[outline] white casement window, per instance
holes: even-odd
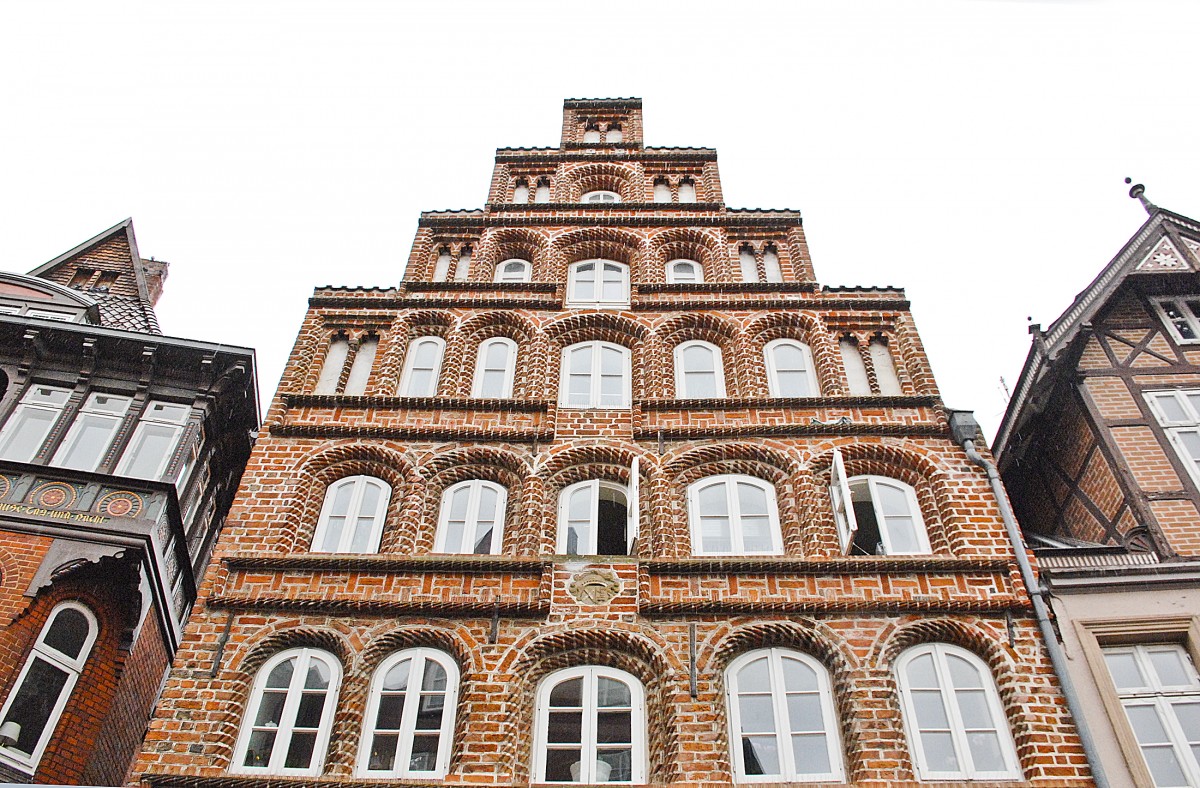
[[[377,553],[391,490],[390,486],[378,478],[360,475],[343,478],[329,485],[312,542],[311,552],[338,553]]]
[[[728,474],[706,477],[690,485],[687,491],[688,509],[693,555],[732,555],[779,554],[783,553],[777,503],[774,486],[764,480],[748,476]]]
[[[915,491],[911,486],[891,478],[876,476],[847,477],[841,452],[835,449],[831,471],[830,495],[842,551],[854,555],[908,555],[929,554],[931,549]]]
[[[1104,659],[1133,733],[1155,786],[1200,786],[1200,679],[1191,658],[1183,646],[1176,644],[1146,644],[1103,648]]]
[[[680,181],[678,189],[679,199],[679,203],[695,203],[697,200],[697,193],[695,185],[692,180],[686,178]]]
[[[495,267],[494,282],[530,282],[532,267],[528,260],[513,258],[501,262]]]
[[[434,550],[439,553],[464,554],[499,554],[502,544],[507,492],[503,486],[486,480],[468,480],[456,484],[446,489],[441,499],[440,518]]]
[[[570,408],[629,408],[631,401],[630,374],[630,352],[628,348],[608,342],[584,342],[564,348],[560,381],[560,405]]]
[[[349,341],[345,336],[340,334],[332,339],[329,345],[314,392],[316,394],[335,394],[349,353]]]
[[[620,195],[616,192],[605,190],[593,190],[582,195],[582,202],[587,203],[618,203],[622,201]]]
[[[663,179],[656,179],[653,186],[654,203],[672,203],[672,192],[669,183]]]
[[[823,665],[807,655],[784,648],[770,648],[750,652],[735,659],[726,670],[727,698],[736,783],[844,781],[843,757],[828,673]]]
[[[436,396],[445,343],[441,337],[433,336],[415,338],[410,342],[400,383],[400,396],[417,397],[431,397]]]
[[[674,354],[676,397],[682,399],[709,398],[725,397],[725,385],[721,349],[711,343],[700,341],[687,341],[675,347]]]
[[[53,733],[92,648],[98,632],[97,620],[89,609],[75,602],[64,602],[53,609],[32,648],[0,714],[0,724],[13,723],[18,726],[15,743],[0,747],[0,763],[6,763],[30,774],[34,772]]]
[[[429,648],[413,648],[391,655],[381,663],[373,678],[369,695],[358,757],[357,772],[361,777],[439,779],[447,775],[450,757],[459,679],[459,667],[447,653]]]
[[[869,352],[875,372],[880,394],[896,396],[904,394],[896,369],[892,355],[887,344],[879,339],[870,341]]]
[[[557,670],[542,681],[536,694],[536,720],[534,738],[533,782],[596,784],[621,783],[641,784],[647,782],[644,689],[635,677],[621,670],[596,665]]]
[[[528,182],[523,179],[519,179],[514,186],[513,203],[518,204],[525,204],[529,202],[530,192]]]
[[[896,667],[904,725],[919,780],[1000,780],[1021,778],[1012,737],[989,669],[977,656],[957,646],[935,643],[910,648],[899,656]]]
[[[843,337],[839,342],[839,349],[842,356],[848,384],[848,390],[851,395],[871,395],[872,391],[866,367],[857,343],[853,338]]]
[[[441,247],[434,268],[433,281],[438,282],[446,281],[449,279],[453,260],[449,247]]]
[[[597,143],[601,142],[601,133],[599,128],[594,126],[590,126],[585,129],[583,138],[583,142],[588,143]]]
[[[62,412],[71,395],[70,389],[38,385],[32,385],[0,431],[0,458],[21,462],[30,462],[37,454]]]
[[[283,651],[265,663],[256,676],[236,746],[231,773],[303,776],[318,776],[322,770],[334,714],[341,675],[341,665],[331,654],[317,649],[300,648]]]
[[[778,255],[774,246],[768,245],[764,251],[763,260],[763,265],[766,282],[776,283],[783,282],[782,271]]]
[[[1145,396],[1149,403],[1158,423],[1164,427],[1169,440],[1196,484],[1200,485],[1200,389],[1181,389],[1175,390],[1146,392]]]
[[[703,267],[699,262],[687,259],[677,259],[671,261],[667,264],[666,277],[668,283],[704,283]]]
[[[51,461],[51,465],[88,471],[93,471],[98,467],[114,436],[122,423],[132,401],[131,397],[94,392],[89,395]]]
[[[592,259],[574,263],[569,267],[567,306],[588,306],[604,308],[629,307],[629,269],[627,265],[615,261],[599,259]]]
[[[778,339],[767,343],[764,348],[770,397],[807,397],[819,395],[811,351],[807,345],[799,341],[788,339]]]
[[[378,338],[369,334],[361,339],[351,367],[344,390],[344,394],[354,396],[361,395],[365,393],[378,347]]]
[[[1200,296],[1162,297],[1153,299],[1154,306],[1175,340],[1181,343],[1187,344],[1200,342]]]
[[[588,480],[570,485],[561,492],[559,499],[557,553],[568,555],[632,555],[637,537],[638,509],[636,498],[638,468],[636,459],[632,476],[636,483],[629,490],[623,485],[605,480]]]
[[[623,140],[623,135],[621,127],[615,124],[608,128],[605,138],[605,141],[609,143],[621,143]]]
[[[484,398],[508,398],[512,396],[517,348],[516,342],[504,336],[485,340],[479,347],[473,381],[472,396]]]
[[[117,475],[146,479],[156,479],[162,476],[174,454],[192,411],[191,406],[151,400],[147,403],[132,437],[127,445],[115,470]]]

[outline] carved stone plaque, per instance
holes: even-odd
[[[616,576],[611,571],[603,570],[589,570],[580,573],[573,578],[568,588],[570,595],[581,604],[588,605],[606,605],[621,591],[621,585]]]

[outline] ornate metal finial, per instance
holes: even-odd
[[[1158,208],[1144,196],[1145,188],[1141,183],[1132,185],[1129,191],[1129,196],[1139,200],[1148,214],[1152,215]],[[1132,179],[1127,177],[1123,180],[1127,184],[1132,184]]]

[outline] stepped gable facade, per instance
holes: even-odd
[[[1193,714],[1200,704],[1200,477],[1200,222],[1150,204],[1139,185],[1130,194],[1142,201],[1150,217],[1056,321],[1045,331],[1035,325],[1033,345],[994,445],[997,461],[1029,544],[1035,548],[1078,692],[1111,785],[1200,785],[1200,761],[1191,746],[1200,736]]]
[[[726,208],[713,149],[645,147],[640,99],[567,100],[557,149],[500,149],[483,209],[422,213],[403,282],[390,288],[317,288],[134,771],[143,786],[348,785],[391,779],[417,784],[527,785],[531,783],[715,784],[806,781],[881,786],[916,780],[1000,781],[1033,785],[1079,785],[1089,772],[1041,644],[989,484],[954,440],[903,290],[818,285],[797,211]]]
[[[258,417],[253,350],[162,336],[153,310],[167,274],[167,264],[140,257],[129,219],[25,275],[0,273],[0,782],[118,785],[126,778],[196,593],[196,588],[245,465]]]

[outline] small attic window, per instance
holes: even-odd
[[[587,203],[617,203],[621,201],[620,195],[613,191],[601,190],[596,190],[585,193],[582,197],[582,202]]]
[[[99,272],[93,269],[77,269],[69,282],[69,287],[77,289],[81,289],[89,284],[92,278]]]

